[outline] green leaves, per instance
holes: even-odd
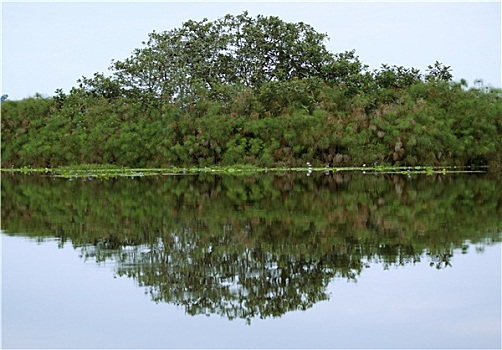
[[[391,66],[383,64],[380,71],[375,72],[374,78],[377,86],[381,88],[392,88],[399,89],[406,88],[414,84],[418,83],[422,81],[422,76],[419,70],[414,68],[409,69],[401,66]]]
[[[327,50],[323,43],[327,36],[316,32],[311,26],[303,23],[287,23],[276,17],[265,17],[260,15],[253,19],[245,12],[237,16],[229,15],[211,22],[206,19],[198,22],[191,20],[186,22],[179,28],[160,33],[154,32],[149,35],[149,39],[142,48],[134,50],[130,57],[122,61],[113,61],[111,66],[112,76],[107,78],[98,73],[91,79],[84,78],[81,82],[87,89],[100,96],[112,97],[122,94],[126,96],[145,97],[151,100],[160,99],[172,102],[190,103],[200,98],[201,88],[213,91],[221,85],[229,85],[257,89],[265,83],[273,81],[283,81],[299,78],[322,76],[324,65],[332,61],[333,57]]]
[[[151,32],[141,48],[135,49],[129,59],[112,61],[109,75],[97,72],[90,78],[82,77],[67,95],[59,88],[52,99],[35,98],[2,102],[2,165],[31,166],[63,165],[85,163],[106,163],[133,166],[200,166],[237,163],[265,166],[296,166],[311,162],[336,166],[378,162],[394,165],[494,164],[502,167],[502,110],[499,90],[483,87],[467,89],[466,82],[452,83],[451,67],[436,61],[423,76],[418,69],[383,64],[380,69],[370,72],[353,50],[335,54],[328,52],[324,44],[328,37],[304,23],[287,23],[277,17],[251,16],[244,12],[238,15],[227,15],[214,21],[187,21],[179,28],[164,32]]]
[[[446,66],[438,61],[436,61],[433,65],[429,65],[428,68],[428,73],[426,76],[426,80],[430,82],[441,81],[443,81],[448,82],[452,80],[453,76],[451,73],[451,68],[450,66]]]

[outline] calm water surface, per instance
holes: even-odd
[[[502,178],[493,175],[383,176],[338,173],[313,175],[300,174],[271,174],[251,176],[185,176],[105,180],[59,179],[21,175],[2,176],[2,348],[501,348],[501,278]]]

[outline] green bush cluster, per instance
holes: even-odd
[[[347,87],[331,84],[316,78],[304,78],[284,82],[272,81],[257,89],[226,89],[225,98],[216,100],[209,96],[189,104],[173,103],[148,103],[138,98],[97,96],[83,89],[73,89],[69,95],[60,94],[52,98],[36,97],[2,103],[2,167],[52,167],[76,164],[109,164],[138,167],[200,166],[247,164],[267,167],[280,166],[302,166],[309,162],[317,166],[359,166],[363,164],[396,165],[483,165],[500,166],[502,162],[502,111],[500,89],[466,88],[463,84],[448,82],[416,82],[406,88],[376,87],[370,91],[354,93]]]
[[[323,43],[327,37],[304,23],[286,23],[275,17],[251,17],[245,12],[236,16],[228,15],[215,21],[188,21],[180,28],[160,33],[151,33],[143,48],[134,50],[131,57],[122,61],[112,61],[109,77],[97,72],[90,78],[83,77],[68,95],[59,90],[51,100],[37,96],[20,101],[2,101],[2,167],[23,166],[48,167],[89,163],[121,165],[132,167],[202,166],[243,164],[263,166],[299,166],[309,163],[319,166],[360,166],[365,163],[391,165],[502,165],[502,119],[501,90],[488,88],[468,89],[465,80],[454,84],[450,68],[437,61],[422,75],[418,69],[384,65],[371,73],[353,51],[331,54]]]

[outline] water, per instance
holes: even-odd
[[[381,176],[339,173],[325,175],[316,173],[245,176],[185,176],[105,180],[59,179],[19,175],[2,177],[2,348],[501,348],[501,262],[502,200],[500,175]]]

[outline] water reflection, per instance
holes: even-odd
[[[333,278],[355,281],[369,264],[380,263],[385,268],[427,260],[433,268],[449,268],[454,251],[466,253],[471,242],[481,251],[484,246],[500,242],[502,229],[502,196],[497,189],[502,187],[501,178],[477,175],[420,176],[412,179],[397,175],[376,177],[362,174],[335,173],[330,175],[312,174],[307,178],[303,175],[289,174],[245,176],[211,176],[205,175],[88,181],[22,176],[3,176],[2,181],[2,228],[10,235],[21,235],[40,239],[58,237],[61,246],[69,242],[79,250],[83,259],[99,262],[114,261],[116,275],[131,277],[150,294],[154,302],[167,302],[183,306],[188,314],[218,314],[230,319],[245,319],[277,317],[293,310],[306,309],[327,298],[326,287]]]

